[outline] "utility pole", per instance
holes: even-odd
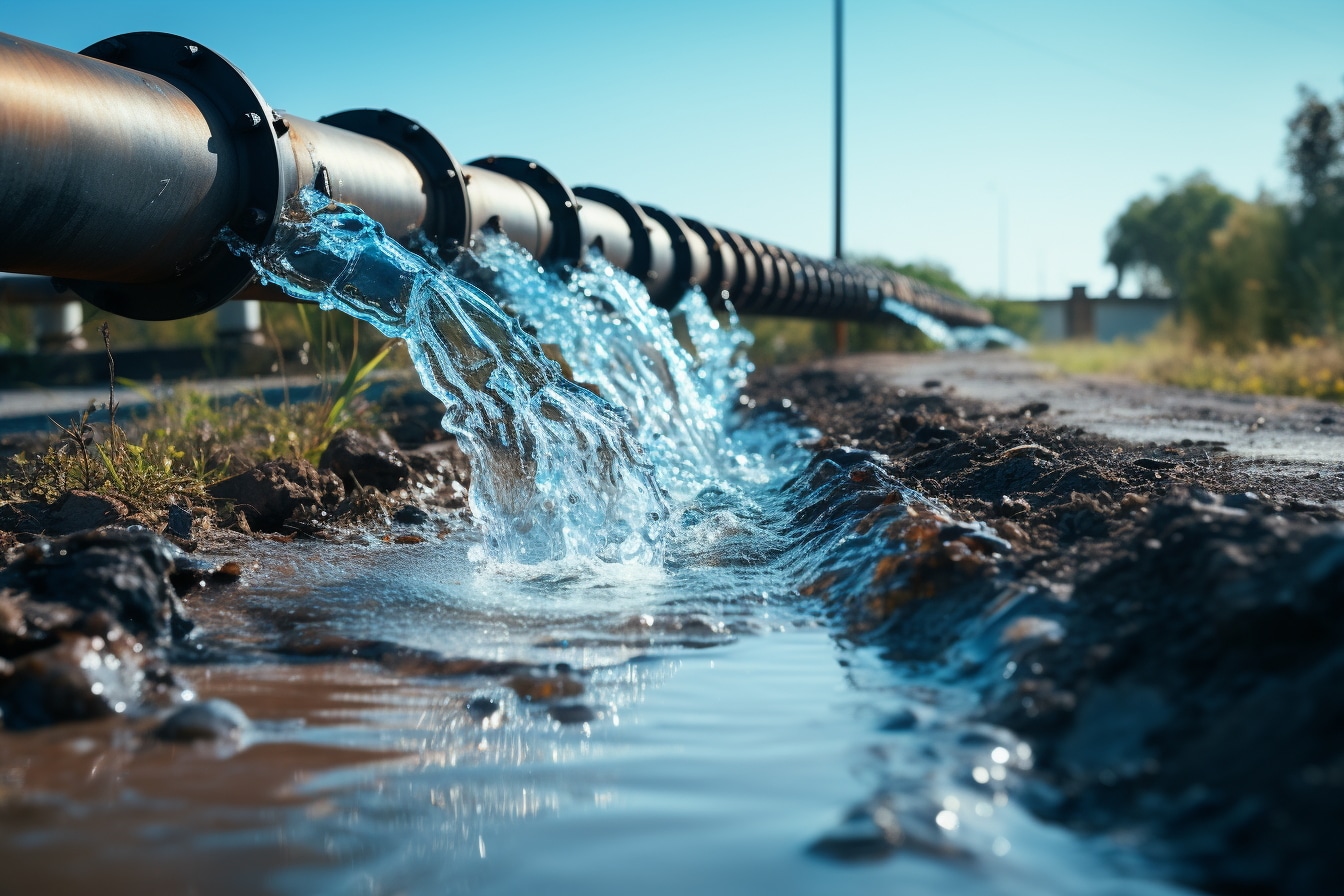
[[[999,298],[1007,299],[1008,261],[1008,205],[1006,196],[1000,191],[999,197]]]
[[[843,0],[834,0],[834,183],[833,187],[834,215],[834,257],[838,260],[843,259],[843,233],[842,229],[843,195]],[[843,355],[848,350],[848,336],[847,321],[836,321],[834,325],[835,352]]]

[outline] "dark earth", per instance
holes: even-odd
[[[1029,802],[1040,815],[1081,831],[1118,835],[1148,851],[1176,880],[1218,893],[1318,893],[1335,891],[1344,869],[1344,852],[1338,849],[1344,799],[1344,478],[1344,455],[1297,459],[1278,466],[1240,456],[1204,439],[1138,443],[1119,441],[1063,422],[1044,401],[1006,407],[969,399],[950,382],[918,380],[927,370],[919,360],[900,369],[886,357],[758,375],[751,390],[759,405],[786,399],[825,434],[818,448],[843,445],[886,455],[890,475],[940,500],[961,517],[987,521],[1014,549],[990,568],[964,573],[927,598],[903,589],[894,601],[833,609],[850,632],[884,645],[893,661],[949,660],[969,621],[997,603],[1006,609],[999,642],[1012,648],[1012,675],[985,678],[983,718],[1024,736],[1036,756]],[[1189,405],[1198,407],[1200,395],[1178,390]]]
[[[1044,399],[1005,403],[1002,390],[986,401],[957,390],[955,356],[895,361],[887,356],[758,373],[748,390],[756,409],[800,415],[824,433],[802,485],[819,484],[798,518],[854,524],[837,506],[860,509],[859,527],[883,525],[902,552],[832,572],[806,587],[846,638],[882,646],[892,662],[940,663],[981,687],[983,721],[1009,728],[1032,745],[1035,759],[1022,796],[1035,813],[1081,832],[1109,835],[1144,851],[1173,879],[1221,894],[1330,892],[1344,873],[1344,852],[1335,847],[1344,813],[1344,458],[1329,440],[1277,460],[1229,447],[1192,422],[1189,436],[1124,442]],[[442,438],[433,402],[409,400],[385,410],[383,434],[338,434],[317,468],[303,461],[273,461],[213,486],[211,507],[180,507],[152,526],[118,498],[73,492],[55,503],[0,506],[0,710],[6,728],[21,729],[136,710],[163,740],[229,739],[247,728],[246,716],[221,700],[182,705],[178,640],[191,628],[189,605],[238,580],[238,564],[197,562],[198,548],[220,557],[241,539],[329,538],[342,526],[378,527],[400,544],[421,541],[438,526],[459,525],[470,471],[451,439]],[[455,661],[387,644],[330,640],[283,645],[282,654],[456,675]],[[949,513],[890,512],[902,483],[945,505]],[[1217,419],[1221,398],[1180,392],[1191,421]],[[883,828],[867,846],[850,841],[843,859],[888,853],[897,836]],[[1294,425],[1316,438],[1327,413],[1298,404]],[[580,721],[586,707],[558,702],[550,711],[562,721]],[[532,670],[502,666],[468,671],[531,680]],[[1179,430],[1182,415],[1161,410],[1162,427]],[[1009,355],[977,365],[1017,364]],[[564,676],[538,678],[550,689]],[[916,727],[914,716],[888,723]]]

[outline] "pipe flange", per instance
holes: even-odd
[[[661,286],[658,291],[660,300],[673,303],[669,307],[674,306],[693,283],[693,263],[689,241],[694,235],[680,217],[650,205],[640,205],[641,210],[650,218],[662,225],[669,235],[672,244],[674,264],[669,284]]]
[[[579,200],[588,199],[611,208],[619,214],[629,228],[632,244],[631,260],[628,265],[628,272],[642,281],[647,281],[652,261],[652,250],[647,218],[637,205],[631,202],[619,193],[596,186],[579,186],[572,191]]]
[[[407,157],[420,173],[426,186],[428,204],[422,231],[438,247],[442,260],[451,260],[470,237],[470,207],[465,176],[461,167],[444,145],[430,132],[415,121],[390,110],[354,109],[319,118],[320,123],[346,130],[387,143]]]
[[[469,165],[493,171],[521,182],[535,190],[546,203],[552,219],[552,240],[540,262],[559,262],[573,265],[579,263],[583,252],[581,227],[576,196],[567,186],[548,170],[534,161],[515,157],[489,156],[469,163]]]
[[[722,241],[713,230],[698,220],[682,217],[683,223],[703,241],[708,252],[710,264],[705,283],[700,284],[711,304],[718,306],[722,305],[722,292],[726,288],[722,250]]]
[[[757,289],[759,276],[756,258],[747,245],[745,238],[736,232],[719,228],[718,232],[736,258],[736,275],[733,280],[726,288],[729,293],[728,298],[740,311],[747,308]]]
[[[233,142],[242,162],[242,187],[229,220],[220,222],[248,241],[259,245],[269,240],[286,198],[282,186],[280,150],[277,140],[278,117],[245,75],[222,56],[184,37],[160,32],[133,32],[105,39],[81,51],[82,55],[155,76],[173,84],[199,102],[211,103],[232,126],[232,132],[214,136]],[[216,308],[246,287],[256,275],[249,260],[234,254],[216,242],[204,256],[193,261],[171,279],[150,283],[130,284],[77,280],[62,280],[85,300],[106,311],[142,320],[169,320],[193,316]]]

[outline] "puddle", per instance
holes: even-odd
[[[0,856],[15,892],[71,890],[96,878],[118,893],[191,883],[199,893],[407,893],[641,890],[658,893],[699,891],[870,892],[954,887],[956,893],[1171,892],[1124,876],[1114,854],[1028,817],[1011,795],[1023,752],[1008,734],[962,723],[974,696],[938,680],[937,670],[895,667],[870,650],[844,645],[790,596],[749,591],[750,569],[717,573],[718,590],[688,592],[704,571],[645,573],[569,582],[481,572],[468,556],[471,537],[433,545],[262,545],[242,583],[189,601],[201,632],[198,663],[180,667],[202,698],[223,697],[245,709],[254,726],[238,747],[166,745],[136,735],[120,722],[58,726],[0,739]],[[878,861],[843,861],[812,848],[881,793],[907,829],[903,845]],[[275,657],[285,643],[340,645],[345,638],[384,641],[446,657],[510,663],[510,669],[455,674],[375,660]]]

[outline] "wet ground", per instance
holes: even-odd
[[[1206,432],[1132,444],[1085,430],[1039,401],[976,401],[947,371],[1014,360],[847,358],[841,366],[758,374],[751,390],[759,411],[801,412],[823,431],[817,456],[792,486],[786,527],[714,498],[699,502],[689,530],[714,531],[717,548],[689,540],[664,573],[565,569],[542,576],[472,561],[473,538],[453,506],[392,515],[397,502],[341,503],[359,524],[324,530],[308,512],[279,521],[280,535],[200,532],[166,574],[143,543],[99,556],[142,556],[146,568],[104,564],[74,618],[54,612],[46,588],[73,555],[105,549],[105,542],[55,542],[57,557],[14,546],[1,637],[15,668],[56,644],[114,693],[120,669],[139,668],[142,709],[0,733],[0,860],[14,892],[139,891],[354,893],[706,891],[1041,893],[1168,891],[1162,877],[1219,892],[1325,892],[1341,870],[1333,845],[1344,782],[1344,711],[1336,684],[1341,666],[1344,478],[1338,454],[1297,455],[1286,467],[1223,450]],[[4,691],[7,724],[88,707]],[[170,704],[182,692],[237,705],[185,721]],[[801,558],[768,563],[771,537],[805,538]],[[906,509],[899,483],[922,489],[952,511]],[[11,530],[45,523],[41,514],[7,518]],[[417,476],[439,463],[409,454]],[[31,663],[6,681],[35,681]]]
[[[1035,781],[1048,786],[1030,800],[1036,813],[1079,830],[1126,838],[1177,879],[1217,892],[1328,892],[1344,869],[1334,848],[1344,787],[1344,704],[1333,682],[1344,661],[1344,444],[1336,431],[1339,408],[1307,401],[1219,396],[1140,385],[1045,377],[1012,355],[853,358],[773,376],[758,387],[759,401],[787,395],[837,443],[889,454],[892,473],[970,518],[985,519],[1014,547],[991,580],[945,587],[936,598],[835,607],[839,619],[899,661],[966,662],[968,676],[985,675],[985,639],[967,641],[966,620],[997,606],[1004,615],[988,644],[1015,645],[1009,664],[983,678],[981,717],[1020,733],[1036,748]],[[1142,435],[1143,441],[1123,441],[1110,434]]]
[[[927,890],[998,893],[1163,891],[1121,876],[1106,844],[1087,844],[1032,819],[1013,796],[1032,754],[1006,731],[967,721],[972,695],[926,671],[891,667],[876,651],[836,642],[815,614],[762,595],[687,599],[660,581],[616,581],[545,604],[538,599],[561,583],[516,587],[477,577],[451,542],[389,549],[380,543],[234,544],[223,554],[243,561],[240,581],[189,594],[184,603],[200,634],[175,656],[174,671],[204,699],[229,699],[251,719],[238,733],[188,742],[164,739],[147,719],[68,723],[0,737],[0,766],[5,772],[0,851],[13,892],[75,892],[96,878],[103,892],[142,892],[151,886],[200,892],[515,892],[532,885],[554,892],[732,892],[763,887],[779,892]],[[894,804],[872,816],[875,786]],[[992,782],[976,783],[975,768],[995,770]]]

